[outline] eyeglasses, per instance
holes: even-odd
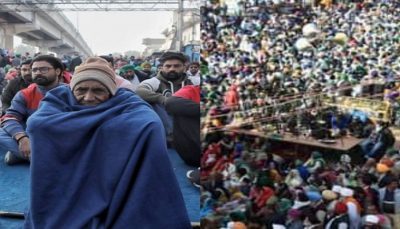
[[[51,67],[39,67],[37,68],[32,68],[32,73],[34,73],[38,71],[40,71],[40,73],[46,73],[51,69],[55,69]]]

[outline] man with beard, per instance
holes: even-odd
[[[30,59],[21,63],[20,68],[20,75],[15,78],[8,83],[4,90],[1,97],[2,107],[2,113],[5,114],[6,110],[10,107],[11,103],[12,100],[17,93],[19,91],[26,88],[32,83],[31,68],[30,63],[31,65],[31,59]]]
[[[32,60],[31,64],[33,84],[18,92],[12,100],[10,107],[2,118],[0,132],[0,148],[8,151],[5,156],[5,163],[9,165],[24,161],[30,161],[30,144],[29,137],[25,131],[26,121],[38,108],[40,102],[46,93],[50,90],[58,86],[62,77],[63,67],[61,60],[52,56],[46,55],[41,55]]]
[[[134,91],[142,81],[149,79],[149,78],[146,73],[143,72],[135,69],[133,65],[131,65],[127,64],[129,65],[124,65],[124,66],[120,68],[120,73],[122,77],[130,82],[133,85]]]
[[[151,72],[152,65],[149,62],[145,62],[141,64],[142,71],[141,69],[141,71],[147,75],[147,79],[148,77],[149,79],[152,74],[152,70]]]
[[[182,87],[186,85],[193,85],[192,81],[188,79],[187,75],[185,73],[185,63],[188,61],[185,55],[179,52],[166,51],[161,57],[159,61],[162,65],[161,70],[156,77],[141,82],[139,86],[136,91],[139,96],[146,101],[151,104],[159,104],[164,105],[166,97],[168,97],[177,91]]]
[[[193,82],[189,79],[185,73],[185,64],[187,61],[187,57],[183,53],[179,52],[167,51],[160,57],[159,61],[162,66],[161,70],[156,77],[151,78],[140,83],[136,91],[139,96],[147,102],[151,104],[157,113],[160,117],[163,123],[166,130],[167,138],[170,143],[172,140],[172,119],[165,110],[165,106],[166,98],[170,96],[180,89],[186,85],[193,85]]]

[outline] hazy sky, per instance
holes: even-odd
[[[172,11],[165,12],[161,11],[151,12],[140,12],[136,11],[130,12],[116,12],[63,12],[79,30],[82,36],[91,48],[94,54],[102,55],[117,52],[123,53],[130,50],[143,51],[145,47],[142,43],[142,38],[165,38],[161,33],[165,28],[170,28],[172,21]],[[20,39],[16,39],[15,45],[18,45]]]

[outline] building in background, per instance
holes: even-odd
[[[157,52],[160,51],[161,48],[165,42],[166,39],[154,38],[146,38],[142,40],[142,44],[146,46],[146,47],[142,54],[144,56],[150,56],[153,52]]]
[[[146,53],[143,53],[144,56],[148,56],[150,51],[157,52],[167,50],[177,50],[181,47],[180,51],[182,51],[187,54],[191,61],[199,61],[200,55],[200,13],[197,11],[191,10],[189,11],[183,11],[182,18],[183,16],[183,21],[181,41],[179,39],[179,34],[178,27],[180,16],[178,11],[174,11],[173,16],[172,22],[170,27],[164,29],[161,33],[165,36],[164,42],[157,51],[155,44],[151,43],[145,42],[146,39],[142,40],[144,45],[149,47],[145,49]],[[179,46],[179,42],[181,43]]]

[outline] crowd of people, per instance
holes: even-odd
[[[279,104],[299,100],[296,106],[285,111],[289,117],[308,109],[318,109],[318,101],[310,99],[322,95],[333,99],[342,96],[364,97],[389,102],[396,112],[399,86],[400,57],[398,53],[400,46],[399,22],[400,12],[399,1],[325,1],[321,4],[308,5],[287,3],[283,1],[239,1],[235,3],[215,0],[206,2],[201,9],[202,17],[201,28],[202,50],[201,68],[202,76],[202,109],[201,208],[202,228],[398,228],[400,217],[399,175],[400,155],[398,149],[394,148],[394,137],[386,127],[396,123],[399,117],[394,114],[392,119],[386,122],[372,122],[373,131],[365,137],[369,137],[358,149],[362,159],[354,159],[354,153],[343,154],[337,161],[332,161],[317,150],[308,152],[308,158],[288,158],[276,153],[268,140],[225,129],[253,129],[280,121],[282,110],[275,109]],[[384,141],[385,147],[372,148]],[[383,140],[383,136],[392,136],[391,140]]]
[[[32,58],[26,56],[15,66],[16,74],[13,78],[6,79],[6,85],[2,93],[3,114],[1,118],[0,139],[0,149],[5,152],[4,162],[10,166],[21,163],[30,163],[30,198],[29,211],[26,215],[25,228],[84,227],[127,228],[133,225],[148,228],[190,228],[190,223],[181,192],[168,156],[168,148],[174,148],[187,165],[199,167],[200,157],[200,105],[200,76],[198,72],[198,63],[191,63],[184,53],[173,51],[166,51],[155,60],[148,59],[144,61],[132,57],[128,59],[118,58],[107,55],[84,58],[77,55],[70,59],[40,54],[36,55]],[[6,64],[0,68],[6,75],[10,73],[3,70],[18,57],[1,53],[1,61]],[[65,142],[65,136],[73,137]],[[163,180],[155,183],[156,178]],[[159,65],[154,67],[151,62]],[[162,190],[167,186],[169,190]]]

